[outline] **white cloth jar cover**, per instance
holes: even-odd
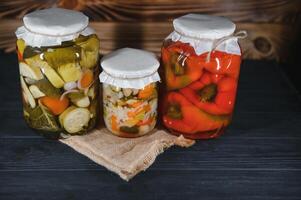
[[[211,52],[213,50],[217,50],[225,52],[231,54],[241,55],[240,48],[238,42],[238,38],[243,38],[247,35],[245,31],[242,31],[235,33],[234,32],[236,28],[235,24],[227,18],[214,16],[195,14],[188,14],[177,18],[173,21],[174,31],[165,39],[170,39],[173,41],[180,41],[184,43],[188,43],[194,48],[197,55],[200,55],[207,52]]]
[[[141,89],[147,85],[154,82],[161,81],[157,70],[160,64],[156,57],[153,53],[142,50],[130,48],[122,48],[111,53],[103,57],[101,61],[101,64],[103,71],[99,76],[100,82],[109,84],[118,87],[122,88],[126,88]]]
[[[80,12],[65,9],[57,8],[51,8],[49,9],[39,10],[28,14],[24,16],[23,20],[24,26],[19,27],[15,33],[18,39],[23,39],[27,45],[34,47],[53,46],[61,45],[65,41],[69,41],[74,39],[81,35],[87,36],[88,35],[94,34],[94,30],[88,27],[89,20],[87,16]]]

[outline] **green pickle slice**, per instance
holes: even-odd
[[[95,67],[98,61],[99,53],[99,41],[96,35],[91,35],[87,40],[81,41],[82,40],[76,41],[76,44],[82,48],[81,50],[81,54],[80,65],[84,68],[91,68]]]

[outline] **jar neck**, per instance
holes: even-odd
[[[174,30],[174,32],[179,35],[181,36],[179,37],[184,37],[200,41],[207,41],[211,42],[210,41],[214,43],[218,43],[220,44],[225,41],[231,39],[235,38],[240,39],[246,38],[247,36],[247,32],[244,30],[236,32],[226,36],[214,39],[208,38],[203,38],[191,36],[189,36],[177,31],[178,30]]]
[[[239,31],[230,35],[226,36],[216,39],[201,38],[197,37],[188,36],[177,31],[175,29],[174,32],[170,35],[173,41],[185,41],[191,43],[195,43],[196,40],[197,45],[201,45],[202,42],[206,42],[208,46],[208,53],[206,58],[206,62],[209,62],[211,54],[212,51],[216,50],[218,46],[225,42],[229,40],[238,39],[242,39],[246,37],[247,37],[247,32],[243,30],[241,31]]]
[[[137,80],[153,76],[155,74],[159,72],[156,71],[150,74],[143,76],[132,77],[125,75],[124,74],[119,76],[120,75],[113,75],[113,74],[108,72],[105,70],[102,71],[107,74],[109,76],[113,78],[125,80],[131,79],[129,80]]]

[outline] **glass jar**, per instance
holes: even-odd
[[[161,49],[162,63],[164,67],[164,72],[166,89],[162,111],[163,123],[172,133],[177,135],[182,134],[186,137],[194,139],[206,139],[218,137],[230,123],[233,112],[239,75],[241,59],[241,51],[237,39],[247,36],[245,32],[234,33],[236,25],[226,18],[194,14],[189,14],[173,20],[173,23],[175,31],[166,38]]]
[[[52,8],[38,11],[28,14],[23,18],[24,26],[20,27],[16,32],[18,38],[17,43],[17,50],[19,66],[24,118],[29,126],[45,136],[51,138],[62,138],[70,135],[79,134],[83,134],[90,130],[95,126],[98,115],[98,92],[99,82],[94,80],[98,78],[99,70],[98,66],[99,54],[99,40],[92,29],[88,28],[88,18],[81,13],[64,9]]]
[[[147,134],[155,127],[157,119],[158,92],[156,82],[160,80],[157,70],[159,66],[159,63],[154,54],[142,50],[127,48],[122,48],[106,56],[101,60],[101,64],[103,71],[100,75],[100,81],[103,82],[103,108],[105,125],[112,133],[118,136],[131,138],[141,136]]]

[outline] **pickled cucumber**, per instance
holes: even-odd
[[[94,99],[96,95],[96,90],[95,92],[96,89],[94,85],[92,85],[89,89],[87,95],[93,100]]]
[[[28,87],[30,88],[29,89],[34,98],[37,99],[46,95],[37,87],[38,86],[32,85]]]
[[[25,77],[31,78],[31,79],[35,80],[39,80],[43,79],[43,75],[39,67],[31,65],[29,65],[23,62],[20,62],[19,65],[20,74]]]
[[[96,35],[91,35],[87,40],[83,41],[77,41],[76,44],[82,48],[80,53],[81,56],[80,65],[85,68],[91,68],[95,66],[97,64],[99,56],[99,41]]]
[[[37,67],[41,68],[42,71],[54,87],[59,88],[63,87],[65,82],[62,79],[52,67],[46,62],[42,60],[41,60],[39,55],[26,59],[25,60],[29,65],[33,67]]]
[[[70,63],[74,63],[78,62],[80,54],[80,48],[75,46],[70,46],[72,47],[58,48],[54,49],[50,49],[46,52],[44,52],[44,58],[47,63],[52,67],[55,69],[57,69],[61,66]]]
[[[31,85],[37,82],[38,81],[27,77],[24,77],[25,82],[30,85]]]
[[[21,75],[20,77],[21,87],[23,91],[23,96],[26,102],[29,104],[31,108],[35,108],[36,106],[36,102],[29,89],[25,82],[23,77]]]
[[[71,102],[75,104],[76,106],[81,107],[88,107],[90,105],[90,101],[89,97],[85,95],[85,94],[81,92],[76,92],[78,93],[72,93],[68,94],[69,99],[70,97]]]
[[[57,70],[59,74],[63,79],[66,82],[74,82],[80,79],[81,75],[82,72],[80,67],[78,63],[69,63],[59,66]]]
[[[60,123],[68,133],[73,134],[78,132],[82,130],[86,127],[87,127],[90,120],[90,112],[88,109],[84,108],[78,108],[74,106],[71,106],[63,112],[59,117],[59,121]]]

